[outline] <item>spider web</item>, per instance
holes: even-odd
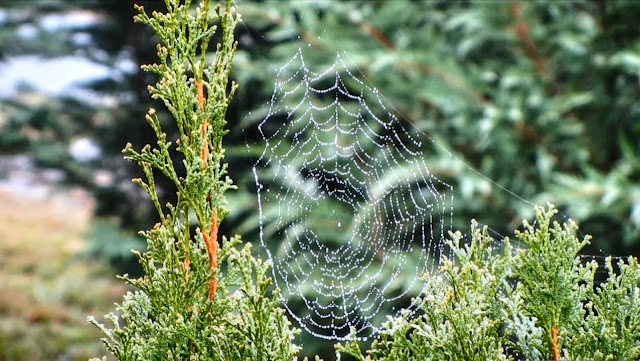
[[[453,187],[433,175],[429,170],[423,144],[412,136],[395,115],[385,107],[377,90],[367,85],[351,73],[338,53],[332,66],[320,73],[313,72],[306,65],[300,48],[293,58],[278,70],[268,114],[258,126],[265,148],[253,168],[259,204],[261,242],[273,263],[273,278],[284,299],[284,306],[305,330],[318,337],[342,340],[351,336],[362,338],[375,334],[384,318],[380,315],[397,315],[403,307],[411,314],[419,307],[411,300],[424,286],[420,276],[436,269],[444,249],[444,239],[453,219]]]

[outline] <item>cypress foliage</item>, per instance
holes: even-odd
[[[175,145],[168,140],[156,111],[150,108],[146,118],[158,138],[156,147],[146,146],[138,152],[128,143],[123,151],[127,159],[137,162],[143,169],[147,179],[134,179],[149,195],[161,220],[150,230],[141,233],[147,241],[147,252],[137,254],[145,273],[140,279],[122,278],[138,290],[127,293],[115,312],[105,316],[112,324],[112,329],[90,318],[90,322],[99,328],[106,336],[103,340],[109,350],[120,360],[164,360],[168,359],[213,360],[292,360],[298,349],[292,342],[295,333],[279,305],[277,293],[270,294],[271,279],[266,276],[269,264],[253,257],[248,243],[239,249],[240,236],[218,238],[218,226],[227,213],[225,192],[234,187],[226,172],[222,139],[226,132],[225,112],[237,85],[228,81],[236,44],[232,30],[241,19],[230,2],[210,10],[209,0],[202,1],[192,14],[189,1],[167,0],[167,13],[154,12],[149,16],[141,6],[135,19],[153,28],[162,42],[157,48],[160,63],[142,66],[161,77],[157,84],[148,87],[152,97],[162,100],[171,113],[180,133]],[[177,190],[177,202],[161,205],[154,181],[159,174],[173,181]],[[221,34],[211,65],[206,66],[208,45],[216,32]],[[180,175],[172,159],[174,150],[182,155],[186,175]]]
[[[379,339],[374,341],[365,357],[356,341],[336,345],[337,353],[351,355],[362,361],[435,360],[557,360],[564,359],[631,360],[640,357],[640,268],[635,258],[620,259],[615,270],[610,257],[605,259],[604,267],[608,276],[605,282],[598,284],[595,277],[599,264],[594,260],[587,262],[578,254],[589,241],[589,236],[582,239],[576,237],[577,225],[571,220],[562,224],[551,221],[557,211],[552,205],[547,208],[536,207],[536,220],[533,226],[524,220],[524,231],[516,231],[516,237],[524,246],[520,248],[513,247],[507,237],[497,244],[488,234],[488,227],[479,228],[474,220],[471,227],[472,241],[466,245],[461,244],[462,235],[458,232],[451,234],[452,239],[449,243],[456,260],[444,257],[440,274],[426,276],[427,288],[417,300],[422,304],[423,315],[414,319],[408,319],[403,316],[388,320]]]

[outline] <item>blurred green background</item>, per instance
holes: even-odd
[[[307,68],[319,72],[329,67],[340,52],[354,74],[363,76],[385,96],[384,100],[397,111],[402,124],[447,149],[436,146],[426,153],[428,166],[437,177],[455,186],[454,227],[467,231],[471,217],[491,226],[495,234],[510,235],[522,218],[532,216],[531,203],[555,202],[564,216],[578,220],[582,233],[594,235],[593,254],[640,255],[640,216],[640,28],[636,25],[640,7],[639,1],[392,1],[236,1],[245,23],[236,30],[239,47],[232,76],[240,85],[228,114],[230,132],[225,141],[230,175],[240,189],[228,195],[232,211],[223,224],[221,234],[241,233],[244,240],[259,244],[257,202],[251,168],[262,150],[257,125],[267,113],[276,71],[303,46]],[[83,313],[104,314],[122,292],[112,274],[141,272],[128,250],[145,247],[135,233],[156,223],[150,202],[129,180],[140,175],[136,166],[123,161],[120,151],[128,140],[137,148],[155,140],[143,117],[148,107],[163,108],[148,98],[145,87],[155,78],[140,71],[137,64],[155,62],[155,40],[147,29],[132,22],[133,1],[63,0],[0,1],[0,168],[3,222],[0,280],[0,360],[29,360],[67,357],[74,360],[102,354],[96,336],[84,322]],[[64,247],[52,247],[43,260],[21,248],[42,249],[42,244],[52,244],[47,231],[53,227],[71,229],[56,236],[61,246],[77,238],[83,245],[62,252]],[[302,335],[306,355],[319,353],[331,360],[333,352],[321,340]],[[66,203],[55,203],[56,196],[65,199],[86,191],[81,212]],[[137,1],[148,10],[163,10],[162,1]],[[159,182],[166,200],[171,200],[173,191],[167,183]],[[47,190],[32,203],[23,200],[37,189]],[[38,221],[53,213],[61,216],[53,225]],[[64,220],[76,216],[84,226],[65,226]],[[15,226],[28,215],[33,218],[27,227]],[[37,284],[65,292],[43,293]],[[8,262],[22,253],[22,261]],[[80,285],[86,292],[71,291]]]

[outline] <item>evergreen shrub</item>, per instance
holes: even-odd
[[[439,274],[425,275],[426,289],[418,300],[422,305],[422,315],[411,320],[405,317],[391,318],[364,356],[356,341],[336,345],[337,353],[350,355],[361,361],[440,360],[583,360],[632,360],[640,358],[640,269],[636,258],[619,259],[614,268],[611,256],[603,259],[608,279],[598,283],[595,278],[599,265],[594,259],[587,262],[579,253],[589,242],[590,237],[576,238],[577,226],[571,219],[567,223],[551,222],[557,210],[550,204],[548,208],[536,207],[536,220],[533,225],[523,220],[524,230],[514,233],[522,247],[513,247],[508,237],[498,242],[488,235],[488,226],[481,227],[473,220],[471,228],[471,242],[463,245],[461,232],[450,233],[452,240],[448,242],[454,258],[443,257]]]
[[[150,16],[138,5],[135,20],[153,28],[162,42],[157,47],[160,63],[142,66],[146,70],[161,76],[158,83],[148,87],[152,97],[162,100],[177,123],[180,134],[175,147],[163,131],[162,121],[154,109],[150,109],[146,118],[158,137],[157,147],[146,146],[140,151],[134,150],[129,143],[123,151],[128,159],[138,162],[146,176],[146,180],[134,179],[149,195],[161,220],[150,230],[142,233],[147,242],[147,252],[137,254],[145,276],[134,279],[123,276],[123,280],[135,287],[137,291],[127,293],[115,312],[105,316],[112,324],[111,329],[90,317],[89,321],[104,333],[106,347],[120,360],[292,360],[298,349],[292,342],[296,333],[279,305],[278,291],[270,289],[271,279],[266,276],[269,264],[253,257],[249,242],[240,247],[240,236],[218,238],[218,227],[227,212],[224,192],[234,187],[226,172],[222,139],[225,134],[225,113],[236,87],[236,83],[228,84],[229,74],[236,47],[233,30],[241,20],[230,0],[211,9],[209,0],[202,1],[193,14],[189,1],[167,0],[167,13],[153,12]],[[161,206],[154,181],[159,174],[169,178],[177,189],[176,202]],[[209,43],[217,33],[219,37],[214,59],[206,58]],[[179,174],[181,168],[173,163],[173,151],[182,155],[184,175]]]

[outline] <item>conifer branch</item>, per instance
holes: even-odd
[[[241,19],[229,0],[223,6],[217,5],[210,14],[209,0],[203,0],[194,12],[189,7],[191,0],[165,0],[168,10],[166,14],[155,12],[149,15],[138,5],[135,20],[151,26],[162,40],[157,48],[160,62],[142,67],[160,76],[159,82],[147,88],[153,97],[163,101],[178,126],[179,136],[174,145],[168,140],[155,109],[150,109],[146,118],[158,138],[156,148],[146,144],[139,152],[128,143],[124,150],[126,158],[138,162],[147,179],[134,179],[149,195],[161,219],[150,231],[140,232],[148,242],[145,253],[135,252],[144,271],[144,278],[120,277],[138,290],[126,294],[123,303],[116,308],[122,319],[112,313],[105,318],[113,324],[113,331],[93,319],[88,320],[105,334],[104,344],[119,360],[228,360],[291,361],[299,349],[292,343],[295,333],[279,305],[281,301],[277,294],[267,291],[272,280],[266,276],[268,265],[252,257],[248,242],[241,251],[236,249],[241,237],[219,237],[219,224],[227,213],[225,192],[235,187],[227,175],[222,139],[226,133],[226,111],[237,85],[227,86],[236,45],[232,30]],[[161,205],[154,177],[160,174],[168,178],[176,185],[177,203]],[[205,65],[208,44],[218,28],[222,32],[212,64]],[[173,161],[181,156],[186,174],[177,174]],[[190,214],[194,214],[198,229],[192,234]]]
[[[522,16],[522,10],[518,0],[511,0],[509,8],[512,15],[515,19],[515,30],[516,34],[520,40],[525,46],[525,50],[528,57],[534,62],[537,72],[543,77],[548,77],[548,73],[546,64],[543,58],[539,54],[535,45],[529,34],[528,27]]]

